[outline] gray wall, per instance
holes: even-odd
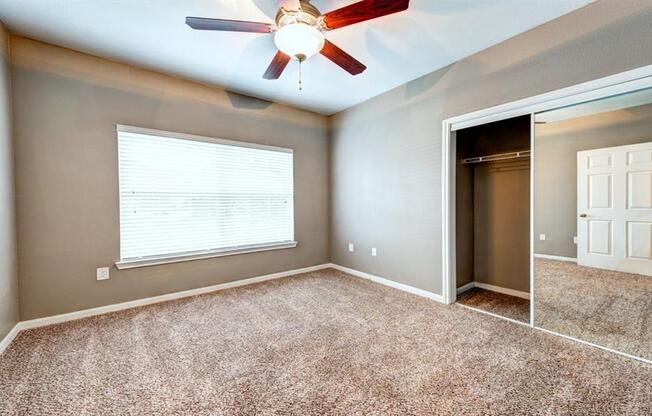
[[[332,198],[331,258],[336,263],[441,294],[441,123],[443,119],[595,79],[652,63],[652,3],[648,0],[599,1],[472,56],[457,63],[403,85],[333,117],[331,166]],[[350,254],[345,247],[349,241],[356,243],[357,250]],[[369,247],[378,247],[378,257],[370,257]]]
[[[18,286],[16,270],[17,261],[16,256],[15,212],[14,185],[14,162],[12,132],[11,81],[10,77],[8,34],[0,22],[0,339],[1,341],[19,320],[18,295]]]
[[[630,0],[621,2],[600,1],[473,56],[404,85],[331,118],[331,124],[322,116],[225,92],[220,90],[17,37],[12,38],[16,175],[21,319],[29,319],[213,284],[331,261],[441,294],[441,157],[441,121],[445,118],[557,89],[652,63],[652,15],[652,4],[647,0]],[[110,281],[96,282],[94,268],[114,263],[119,252],[115,123],[128,124],[295,148],[296,162],[296,232],[299,248],[123,271],[113,269]],[[354,254],[345,250],[348,241],[357,243]],[[378,247],[378,257],[370,257],[370,247]],[[329,218],[329,168],[332,213]],[[329,163],[328,135],[332,136]]]
[[[16,158],[20,308],[22,320],[67,312],[324,263],[329,262],[329,201],[328,119],[320,115],[250,98],[19,37],[12,37]],[[119,258],[119,240],[116,123],[294,148],[295,159],[295,236],[299,243],[298,248],[249,254],[120,271],[112,268],[110,280],[98,282],[95,277],[96,267],[112,265]]]
[[[573,242],[573,237],[577,235],[577,151],[625,145],[652,141],[652,105],[646,105],[541,125],[537,125],[535,133],[535,167],[537,174],[535,184],[535,253],[577,258],[577,247]],[[538,234],[546,234],[546,241],[538,241]]]

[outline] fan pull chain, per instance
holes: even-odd
[[[299,81],[298,83],[299,87],[299,91],[303,91],[302,69],[302,63],[306,60],[306,56],[302,54],[297,54],[296,57],[299,62]]]
[[[303,60],[300,60],[299,63],[299,83],[298,81],[299,87],[299,91],[302,91],[303,87],[302,74],[302,64]]]

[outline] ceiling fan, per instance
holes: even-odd
[[[315,54],[320,53],[351,74],[356,75],[364,71],[366,66],[332,43],[325,39],[324,32],[406,10],[409,5],[409,0],[363,0],[330,12],[323,14],[307,0],[278,0],[279,7],[274,23],[268,23],[197,17],[186,17],[186,24],[194,29],[205,30],[263,33],[274,33],[274,40],[278,51],[262,77],[269,80],[278,79],[290,61],[294,59],[301,63]],[[301,90],[301,78],[299,84]]]

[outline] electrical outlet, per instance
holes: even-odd
[[[375,248],[371,248],[371,256],[375,256],[373,257],[377,256],[377,249]]]
[[[109,267],[103,267],[101,268],[97,268],[96,273],[96,277],[98,281],[103,280],[107,280],[110,278]]]
[[[577,236],[574,236],[573,238],[573,242],[574,244],[578,244],[578,241]]]
[[[352,243],[348,243],[348,251],[350,252],[354,252],[354,244]]]
[[[545,241],[546,239],[546,235],[544,234],[539,234],[539,240],[541,241]]]

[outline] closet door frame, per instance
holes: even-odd
[[[442,262],[441,273],[444,303],[451,304],[456,301],[456,295],[455,205],[456,131],[461,129],[530,114],[531,168],[530,173],[530,323],[525,325],[544,331],[551,332],[535,326],[534,259],[534,180],[536,174],[533,163],[536,150],[534,144],[534,115],[539,112],[572,105],[647,88],[652,88],[652,64],[643,67],[523,99],[481,110],[445,119],[442,123]],[[587,342],[572,338],[577,341],[586,343]],[[621,354],[617,351],[609,350]],[[596,346],[603,349],[607,348]]]

